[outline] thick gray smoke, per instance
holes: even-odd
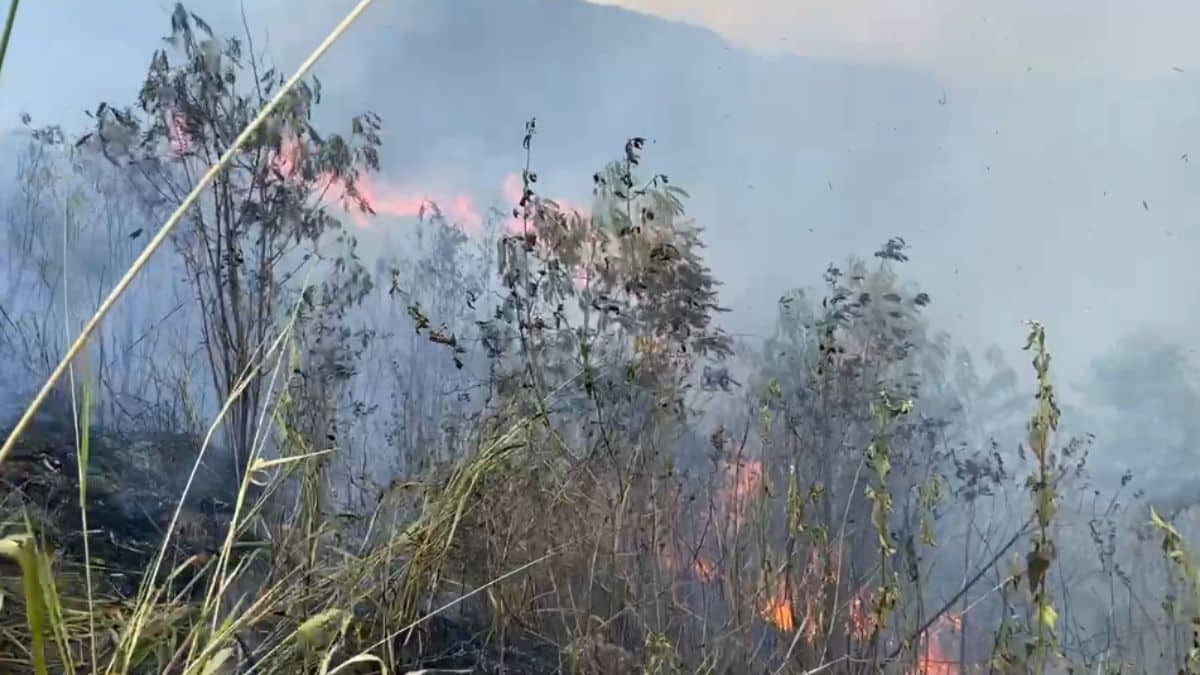
[[[724,327],[753,346],[773,331],[780,296],[795,287],[817,287],[827,263],[870,254],[889,237],[902,236],[911,247],[902,274],[930,295],[930,331],[949,334],[950,369],[986,361],[1006,399],[997,452],[1015,458],[1031,410],[1033,385],[1021,320],[1038,319],[1047,325],[1067,433],[1090,439],[1091,503],[1073,504],[1077,535],[1116,493],[1144,521],[1138,494],[1172,512],[1195,500],[1195,482],[1180,471],[1195,460],[1200,397],[1189,345],[1200,337],[1191,289],[1200,279],[1192,253],[1200,243],[1193,148],[1200,78],[1168,67],[1154,75],[1043,74],[1034,62],[1020,78],[946,78],[916,67],[767,53],[731,43],[704,29],[579,0],[406,0],[380,3],[316,70],[325,88],[319,120],[341,130],[349,116],[371,109],[384,121],[380,194],[473,197],[473,212],[513,208],[505,179],[524,167],[521,133],[530,116],[539,121],[531,155],[541,194],[586,204],[594,172],[619,155],[628,136],[645,136],[645,172],[663,172],[694,195],[688,210],[705,229],[708,260],[723,283]],[[0,85],[0,223],[6,255],[0,274],[1,347],[0,378],[34,384],[145,241],[151,223],[101,165],[85,168],[79,185],[57,181],[67,159],[30,156],[24,111],[39,125],[60,124],[69,135],[82,129],[98,102],[132,103],[170,9],[140,0],[118,3],[25,3]],[[196,339],[195,309],[179,263],[165,250],[102,331],[88,367],[122,374],[105,393],[107,422],[199,428],[215,409]],[[365,408],[406,410],[356,431],[396,448],[435,446],[466,432],[452,423],[483,396],[470,383],[483,377],[408,333],[407,315],[387,297],[388,273],[447,242],[415,238],[413,220],[381,208],[381,215],[355,231],[382,287],[367,303],[381,333],[405,336],[406,350],[367,352],[372,373],[347,396]],[[346,3],[247,2],[245,22],[237,3],[198,0],[188,5],[221,33],[251,37],[252,48],[288,71],[315,43]],[[442,279],[423,291],[425,304],[472,294],[453,263],[443,260],[404,279]],[[15,412],[33,384],[0,392],[0,423]],[[380,479],[409,458],[389,456],[370,467]],[[981,445],[994,428],[975,419],[970,442]],[[999,507],[985,518],[1010,527],[1017,514]],[[435,390],[452,403],[420,399],[420,393]],[[1085,534],[1072,554],[1091,555]],[[190,382],[185,393],[168,390],[179,380]],[[72,190],[92,190],[84,206]]]
[[[778,296],[792,286],[812,283],[827,262],[870,251],[888,236],[903,235],[913,247],[910,272],[933,297],[931,315],[957,342],[976,352],[997,344],[1014,356],[1027,317],[1048,325],[1059,380],[1082,383],[1093,360],[1111,351],[1138,325],[1180,344],[1199,335],[1184,293],[1192,280],[1186,252],[1199,242],[1186,214],[1195,211],[1188,119],[1176,112],[1195,107],[1194,75],[1168,68],[1155,77],[1042,75],[1035,62],[1018,82],[985,77],[947,81],[914,69],[755,53],[698,28],[583,2],[457,0],[381,3],[318,68],[327,92],[322,117],[339,122],[366,108],[380,113],[385,123],[385,177],[393,184],[476,195],[480,209],[503,200],[501,180],[521,166],[519,134],[528,116],[540,118],[534,158],[544,193],[585,199],[591,172],[616,155],[630,134],[651,138],[648,162],[694,193],[693,212],[704,227],[733,332],[767,333]],[[43,5],[24,7],[4,76],[0,129],[6,129],[5,156],[13,158],[20,111],[32,113],[35,124],[80,125],[98,101],[131,101],[166,19],[166,7],[134,2],[114,7]],[[341,11],[331,2],[296,25],[277,21],[281,5],[247,3],[246,19],[255,48],[288,69]],[[191,7],[228,35],[245,31],[237,3],[197,3]],[[39,49],[49,35],[62,35],[70,50]],[[369,255],[379,243],[366,231],[363,246]]]

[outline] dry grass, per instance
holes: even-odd
[[[436,647],[466,640],[434,636],[433,620],[454,613],[459,626],[484,631],[464,659],[517,661],[531,669],[594,673],[734,673],[762,665],[772,673],[952,672],[930,669],[929,631],[970,586],[932,612],[907,598],[888,531],[893,511],[888,443],[893,421],[912,407],[880,396],[878,425],[864,445],[862,464],[877,480],[861,486],[857,472],[845,503],[823,504],[816,482],[802,484],[794,467],[773,466],[767,455],[773,416],[762,407],[757,452],[747,452],[747,437],[714,439],[713,476],[699,488],[709,502],[693,502],[696,485],[678,474],[663,438],[666,414],[654,411],[655,432],[617,449],[556,432],[550,413],[560,392],[537,389],[535,403],[505,410],[478,426],[470,453],[414,482],[395,484],[381,493],[363,523],[349,524],[326,517],[328,450],[313,447],[286,421],[302,414],[283,386],[293,365],[297,301],[286,324],[260,348],[208,429],[190,472],[189,490],[218,428],[251,381],[266,382],[266,394],[231,520],[218,550],[168,567],[170,545],[180,529],[185,491],[135,598],[100,593],[87,543],[90,391],[75,386],[73,365],[88,339],[203,191],[313,65],[372,2],[362,0],[306,60],[166,221],[88,321],[0,449],[0,463],[6,459],[53,387],[68,373],[75,399],[81,514],[85,535],[83,575],[67,574],[23,513],[14,513],[0,552],[20,574],[5,580],[3,599],[24,618],[0,624],[0,640],[14,648],[5,666],[34,672],[173,673],[392,673],[425,661]],[[1036,551],[1049,549],[1055,499],[1050,433],[1056,425],[1043,332],[1037,327],[1039,406],[1034,420]],[[1002,591],[1023,574],[1035,578],[1031,605],[1039,672],[1051,672],[1056,613],[1044,579],[1051,557],[1038,553],[1027,570],[1006,577],[984,596]],[[1156,519],[1170,556],[1190,579],[1195,574],[1176,530]],[[861,487],[866,490],[873,530],[849,531],[849,514]],[[862,531],[871,550],[868,569],[852,569]],[[16,13],[13,1],[0,48],[0,65]],[[993,568],[1020,532],[971,581]],[[654,340],[640,340],[638,350],[653,352]],[[811,513],[820,507],[836,516],[822,520]]]

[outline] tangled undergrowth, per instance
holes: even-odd
[[[680,490],[664,473],[649,482],[616,476],[608,458],[577,453],[544,417],[510,417],[518,421],[481,438],[476,452],[436,470],[423,481],[391,484],[362,518],[338,521],[303,507],[320,499],[321,453],[294,446],[290,458],[251,457],[228,529],[215,548],[177,527],[175,555],[161,575],[145,577],[137,594],[120,591],[96,553],[114,532],[138,526],[107,524],[94,531],[91,548],[79,547],[81,530],[47,527],[79,515],[30,510],[34,500],[6,505],[9,536],[0,541],[0,554],[12,564],[4,580],[3,636],[6,667],[35,672],[207,673],[232,672],[402,672],[434,667],[483,672],[527,672],[631,673],[736,672],[747,662],[775,672],[966,672],[929,657],[929,639],[952,612],[954,600],[930,613],[906,616],[911,580],[874,573],[847,590],[846,533],[825,532],[809,510],[822,502],[818,485],[804,491],[793,476],[786,490],[775,490],[760,459],[742,458],[703,489],[715,495],[711,544],[703,536],[691,545]],[[1000,582],[1016,591],[1027,578],[1028,621],[1002,620],[990,667],[993,672],[1061,672],[1066,655],[1057,645],[1056,613],[1045,589],[1054,550],[1047,537],[1055,511],[1054,484],[1069,472],[1041,450],[1057,423],[1043,330],[1036,324],[1029,341],[1037,350],[1040,404],[1031,424],[1031,447],[1040,459],[1030,484],[1034,515],[1020,532],[1032,534],[1027,567]],[[913,411],[883,397],[876,406],[877,432],[862,456],[880,479],[863,487],[884,557],[896,553],[886,534],[889,453],[884,449],[894,419]],[[1194,572],[1178,531],[1155,513],[1168,557],[1178,565],[1194,596]],[[12,461],[28,483],[63,470],[45,449],[39,454],[18,453]],[[89,498],[83,484],[91,522],[99,523],[116,504]],[[94,429],[84,425],[77,457],[87,467]],[[141,443],[142,453],[179,452],[178,444]],[[715,453],[739,447],[720,436],[712,438]],[[771,539],[771,522],[787,522],[785,538]],[[30,440],[53,436],[36,427]],[[830,646],[835,632],[846,646]],[[102,435],[107,452],[121,456]],[[1014,546],[1015,536],[991,562]],[[34,440],[23,449],[48,447]]]
[[[346,136],[316,130],[320,82],[301,78],[350,21],[345,21],[291,79],[261,64],[251,45],[225,38],[180,5],[133,106],[98,105],[91,131],[71,140],[59,127],[32,129],[21,167],[12,275],[25,310],[0,320],[0,341],[23,376],[48,377],[30,412],[58,385],[62,404],[20,418],[1,451],[0,665],[13,673],[263,673],[498,672],[509,673],[902,673],[1200,672],[1197,571],[1173,518],[1124,506],[1125,475],[1104,508],[1086,469],[1091,437],[1061,437],[1045,330],[1032,322],[1028,343],[1036,384],[1033,406],[999,356],[985,377],[922,313],[932,298],[901,276],[909,245],[897,236],[865,260],[827,268],[818,297],[799,289],[779,298],[775,332],[751,347],[720,328],[719,282],[704,261],[704,232],[685,216],[688,194],[662,173],[642,176],[646,138],[629,138],[618,159],[593,175],[591,208],[570,208],[538,193],[534,119],[525,128],[518,195],[476,237],[450,223],[434,204],[423,205],[409,259],[378,259],[372,275],[336,211],[372,215],[371,175],[379,170],[382,120],[371,112],[353,118]],[[81,307],[64,298],[71,283],[96,281],[70,264],[101,239],[131,267],[105,302]],[[153,315],[134,337],[99,327],[122,293]],[[73,345],[60,344],[45,316],[61,302],[65,326],[81,313],[93,317]],[[136,258],[129,218],[166,222]],[[1140,544],[1161,535],[1167,566],[1153,576]],[[153,269],[148,255],[169,240],[175,255]],[[1102,611],[1071,610],[1081,596],[1101,598]],[[185,300],[154,315],[170,287]],[[164,339],[164,324],[178,312],[183,323]],[[134,355],[114,375],[111,354]],[[138,291],[136,274],[148,275],[158,286]],[[1022,462],[1031,470],[1023,484],[1012,476]],[[1138,545],[1119,549],[1131,530]]]

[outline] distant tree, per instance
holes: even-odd
[[[57,126],[35,127],[27,116],[25,128],[18,132],[22,145],[15,159],[16,177],[0,208],[0,234],[11,252],[0,286],[0,346],[9,357],[1,368],[18,383],[46,377],[65,348],[65,340],[95,309],[113,282],[136,256],[143,238],[147,211],[137,199],[131,199],[127,180],[106,159],[73,145]],[[165,358],[180,333],[186,332],[186,283],[181,281],[176,259],[162,255],[143,270],[144,283],[131,288],[120,312],[97,328],[71,379],[92,389],[93,420],[110,430],[184,429],[189,427],[184,396],[176,384],[194,374],[188,358]]]
[[[798,289],[781,296],[775,332],[766,339],[752,369],[748,390],[752,410],[763,411],[753,421],[763,437],[762,459],[768,483],[778,487],[768,499],[772,502],[771,539],[786,542],[785,575],[787,586],[796,589],[812,554],[825,561],[837,583],[800,592],[811,618],[824,626],[811,637],[819,652],[800,659],[813,664],[827,644],[835,648],[866,640],[865,623],[852,630],[846,609],[833,603],[860,593],[878,598],[883,590],[862,587],[886,562],[905,575],[907,600],[918,611],[921,592],[917,548],[933,543],[934,521],[947,465],[945,455],[957,439],[966,393],[953,386],[949,337],[931,332],[923,312],[931,297],[901,277],[896,267],[908,260],[905,241],[891,238],[875,254],[875,265],[859,259],[826,269],[821,295]],[[880,522],[895,552],[881,562],[872,509],[878,502],[887,504]],[[796,536],[793,501],[807,495],[816,495],[803,537]],[[895,416],[881,428],[878,414],[905,401],[913,403],[910,414]],[[875,469],[882,469],[883,485],[873,485]],[[862,644],[856,646],[866,658],[873,650]],[[873,455],[886,446],[886,456]]]
[[[221,400],[234,391],[278,321],[281,308],[296,300],[297,282],[310,277],[316,284],[301,298],[306,316],[334,316],[360,301],[371,286],[370,276],[357,259],[354,237],[342,229],[330,203],[369,212],[372,208],[358,189],[359,172],[379,169],[380,121],[373,113],[353,118],[349,137],[318,132],[312,118],[322,92],[316,78],[295,88],[257,136],[238,151],[231,167],[216,178],[173,239],[184,261],[202,317],[202,335],[215,391]],[[102,102],[91,114],[95,128],[77,141],[123,169],[141,197],[161,216],[176,206],[203,172],[217,161],[285,79],[273,68],[265,68],[250,46],[235,38],[219,39],[201,18],[176,4],[166,48],[156,51],[134,107],[119,107]],[[265,384],[255,377],[231,411],[225,425],[233,448],[245,452],[254,437]],[[345,367],[341,357],[330,357],[329,368]]]
[[[730,338],[717,326],[719,283],[704,262],[701,232],[685,216],[685,193],[662,174],[644,180],[637,176],[644,139],[631,138],[622,157],[594,174],[591,210],[569,209],[536,193],[538,175],[527,166],[522,173],[523,190],[496,245],[497,301],[491,316],[479,325],[479,337],[492,362],[490,427],[507,429],[514,419],[533,420],[524,437],[529,453],[493,490],[483,488],[479,527],[491,534],[481,538],[486,559],[501,567],[516,564],[544,541],[558,543],[587,531],[596,537],[553,563],[562,575],[539,601],[522,592],[499,601],[507,607],[577,606],[581,613],[570,618],[578,631],[592,632],[589,616],[613,618],[607,636],[629,649],[642,649],[647,624],[662,631],[668,609],[661,591],[668,511],[678,510],[678,481],[672,470],[676,442],[695,418],[693,403],[703,364],[712,364],[731,353]],[[530,148],[536,128],[532,120],[526,128],[525,147]],[[578,555],[595,556],[589,574],[577,559]],[[560,621],[543,629],[558,634],[564,626]],[[500,546],[500,541],[520,539],[519,547]],[[627,603],[640,609],[637,613],[622,611]],[[570,487],[571,495],[558,493],[558,486]]]
[[[683,412],[682,399],[673,394],[696,364],[707,358],[723,358],[731,352],[731,341],[715,324],[715,316],[724,310],[717,301],[718,282],[703,261],[701,233],[684,215],[685,192],[660,173],[643,182],[637,175],[644,138],[631,138],[625,146],[625,156],[594,175],[594,206],[590,215],[566,209],[534,192],[538,174],[526,168],[522,195],[512,214],[519,224],[499,242],[498,264],[505,296],[487,330],[488,343],[496,355],[522,354],[528,385],[544,390],[548,376],[560,379],[582,375],[582,391],[595,402],[613,393],[618,382],[657,392],[659,406]],[[527,148],[536,129],[532,121],[527,129]],[[571,360],[549,359],[555,349]]]
[[[391,376],[391,416],[386,433],[391,445],[400,449],[397,468],[406,473],[426,470],[429,462],[448,460],[471,436],[480,411],[487,406],[489,373],[493,361],[479,347],[479,321],[495,297],[488,292],[496,287],[493,255],[500,218],[493,217],[482,241],[472,240],[433,203],[422,209],[408,250],[394,258],[380,259],[377,274],[390,282],[379,289],[383,292],[378,317],[396,332],[380,343],[379,361],[389,364]]]
[[[1194,501],[1196,483],[1186,474],[1180,475],[1172,468],[1183,458],[1195,458],[1195,445],[1200,437],[1200,420],[1195,413],[1200,405],[1200,385],[1195,376],[1195,365],[1186,348],[1148,330],[1124,337],[1115,348],[1092,362],[1082,390],[1090,417],[1087,421],[1098,433],[1105,462],[1102,469],[1110,480],[1127,471],[1135,471],[1141,484],[1154,486],[1155,496]],[[1186,503],[1174,503],[1171,508],[1181,508]]]

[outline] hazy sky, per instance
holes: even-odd
[[[1060,368],[1072,377],[1139,326],[1191,343],[1200,342],[1199,300],[1200,196],[1197,192],[1200,126],[1200,53],[1188,31],[1200,24],[1200,4],[1175,0],[1150,3],[1048,0],[821,0],[605,0],[659,19],[569,0],[382,0],[319,68],[336,113],[372,108],[385,117],[388,179],[407,185],[425,183],[447,192],[493,190],[479,201],[498,197],[504,174],[519,165],[520,124],[535,113],[544,130],[538,146],[547,191],[585,197],[593,168],[613,155],[626,135],[649,135],[654,166],[675,176],[695,194],[695,214],[708,229],[712,262],[726,283],[736,329],[763,330],[783,289],[818,280],[826,262],[871,251],[889,236],[903,235],[914,247],[910,272],[932,295],[938,324],[977,351],[991,343],[1020,346],[1026,317],[1046,321]],[[43,0],[23,3],[0,85],[0,131],[14,127],[20,110],[41,122],[80,123],[82,109],[102,100],[130,101],[173,4],[167,0]],[[245,0],[255,47],[292,69],[351,0]],[[242,31],[237,0],[199,0],[189,4],[222,30]]]
[[[1194,26],[1200,25],[1200,4],[1183,0],[1160,0],[1149,3],[1103,0],[1084,3],[1077,0],[779,0],[732,2],[725,0],[596,0],[601,2],[705,26],[747,48],[789,52],[802,55],[905,65],[947,76],[967,79],[984,75],[1014,77],[1031,67],[1062,74],[1145,77],[1177,67],[1200,67],[1200,53],[1195,48]]]

